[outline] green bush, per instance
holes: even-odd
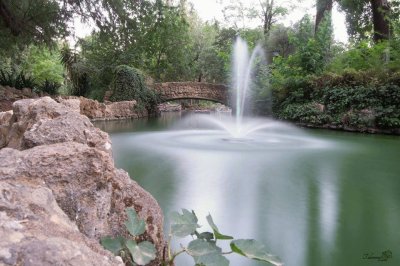
[[[44,92],[50,95],[56,95],[58,94],[58,90],[61,86],[61,84],[57,82],[51,81],[50,81],[46,79],[42,84],[37,87],[36,91],[40,92]]]
[[[30,76],[27,75],[22,71],[18,73],[14,73],[3,70],[0,70],[0,85],[13,87],[17,89],[29,88],[34,89],[37,85],[34,78]]]
[[[331,122],[331,117],[325,113],[319,108],[317,103],[311,102],[310,103],[300,104],[289,104],[284,107],[280,115],[280,118],[287,120],[295,121],[303,123],[309,123],[317,125],[321,125]]]
[[[125,65],[121,65],[115,68],[115,75],[113,83],[113,93],[109,100],[114,101],[121,101],[136,100],[138,104],[138,108],[140,109],[144,108],[151,112],[158,102],[158,98],[156,94],[153,90],[147,88],[145,83],[144,78],[140,71],[136,69]]]
[[[400,41],[395,39],[394,40],[381,42],[372,46],[366,41],[359,43],[352,48],[336,56],[327,67],[327,70],[333,72],[340,74],[349,69],[353,69],[357,71],[365,71],[372,70],[375,72],[396,71],[400,70]]]
[[[274,111],[276,116],[280,118],[297,122],[306,123],[317,125],[332,124],[355,127],[355,128],[376,127],[386,129],[399,128],[400,124],[400,74],[396,72],[378,76],[368,71],[345,71],[342,75],[334,74],[326,74],[316,77],[311,76],[299,78],[286,79],[283,87],[278,91],[274,91]],[[323,113],[316,103],[322,104],[324,108]]]

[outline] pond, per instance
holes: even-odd
[[[166,224],[165,231],[167,235],[170,213],[184,208],[195,211],[204,230],[209,229],[205,217],[210,213],[221,232],[239,238],[254,238],[265,244],[272,253],[278,255],[286,266],[357,265],[400,265],[400,138],[396,136],[370,135],[321,130],[300,129],[285,125],[280,129],[272,128],[273,134],[266,134],[263,141],[240,143],[228,141],[218,135],[210,138],[215,132],[210,129],[198,129],[197,117],[182,118],[181,114],[170,113],[156,119],[101,122],[95,124],[111,135],[116,166],[129,172],[130,176],[155,197],[164,211]],[[266,265],[229,254],[230,265]],[[177,266],[194,264],[190,257],[181,257],[177,262]],[[377,261],[384,251],[390,251],[393,256],[386,261]],[[178,248],[180,243],[188,243],[178,238],[174,245]],[[284,137],[284,145],[277,143]],[[187,128],[182,130],[182,124]],[[215,143],[220,138],[221,143]]]

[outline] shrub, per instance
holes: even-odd
[[[51,81],[50,81],[46,79],[44,83],[37,87],[37,91],[42,92],[44,92],[50,95],[56,95],[58,94],[58,90],[61,86],[61,84],[57,82]]]
[[[322,125],[327,123],[331,121],[331,117],[322,111],[319,107],[317,103],[311,102],[312,103],[298,104],[289,104],[284,107],[280,115],[280,118],[293,121],[297,121],[303,123],[309,123],[317,125]]]
[[[13,87],[17,89],[29,88],[34,89],[37,85],[34,78],[30,76],[27,75],[22,71],[18,73],[14,73],[3,70],[0,70],[0,84],[4,86],[8,86]]]
[[[400,123],[400,74],[396,72],[382,75],[374,75],[374,73],[369,71],[362,71],[348,70],[339,75],[330,73],[326,73],[317,77],[314,76],[290,78],[286,79],[284,86],[279,90],[274,90],[274,114],[280,118],[303,123],[308,123],[319,125],[326,123],[332,123],[344,126],[350,126],[358,128],[373,127],[390,129],[399,127]],[[322,103],[325,111],[321,112],[316,103]]]
[[[119,101],[136,100],[138,104],[138,108],[144,108],[151,112],[154,107],[158,101],[158,97],[154,91],[147,88],[145,84],[144,78],[140,71],[134,68],[125,65],[121,65],[115,68],[115,75],[113,83],[113,94],[110,98],[111,101]]]

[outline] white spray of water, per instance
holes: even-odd
[[[234,99],[236,111],[236,136],[242,136],[243,124],[243,118],[245,107],[247,101],[248,95],[249,90],[251,89],[253,72],[256,59],[264,57],[263,56],[262,46],[258,45],[255,47],[250,56],[249,55],[249,49],[247,44],[242,38],[238,37],[234,45],[233,54],[233,79]]]

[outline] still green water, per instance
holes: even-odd
[[[203,229],[208,230],[205,216],[210,212],[222,233],[233,235],[237,238],[253,238],[265,243],[271,253],[278,255],[287,266],[391,265],[400,266],[400,136],[368,135],[320,130],[299,129],[306,139],[321,141],[328,144],[311,149],[293,144],[291,149],[272,149],[255,152],[198,148],[197,144],[180,146],[180,142],[174,142],[174,136],[166,139],[172,144],[167,148],[154,137],[145,137],[155,133],[170,134],[168,129],[181,116],[169,114],[158,119],[129,121],[97,122],[97,126],[110,133],[113,144],[113,153],[117,167],[122,168],[129,172],[130,176],[155,197],[164,211],[167,231],[169,223],[168,213],[185,208],[195,210]],[[257,262],[252,262],[235,255],[229,255],[230,265],[264,265]],[[181,257],[177,262],[177,266],[194,264],[190,257]],[[386,261],[378,261],[384,251],[390,251],[393,256]],[[175,246],[188,241],[177,239]],[[199,142],[208,140],[202,140],[200,131]]]

